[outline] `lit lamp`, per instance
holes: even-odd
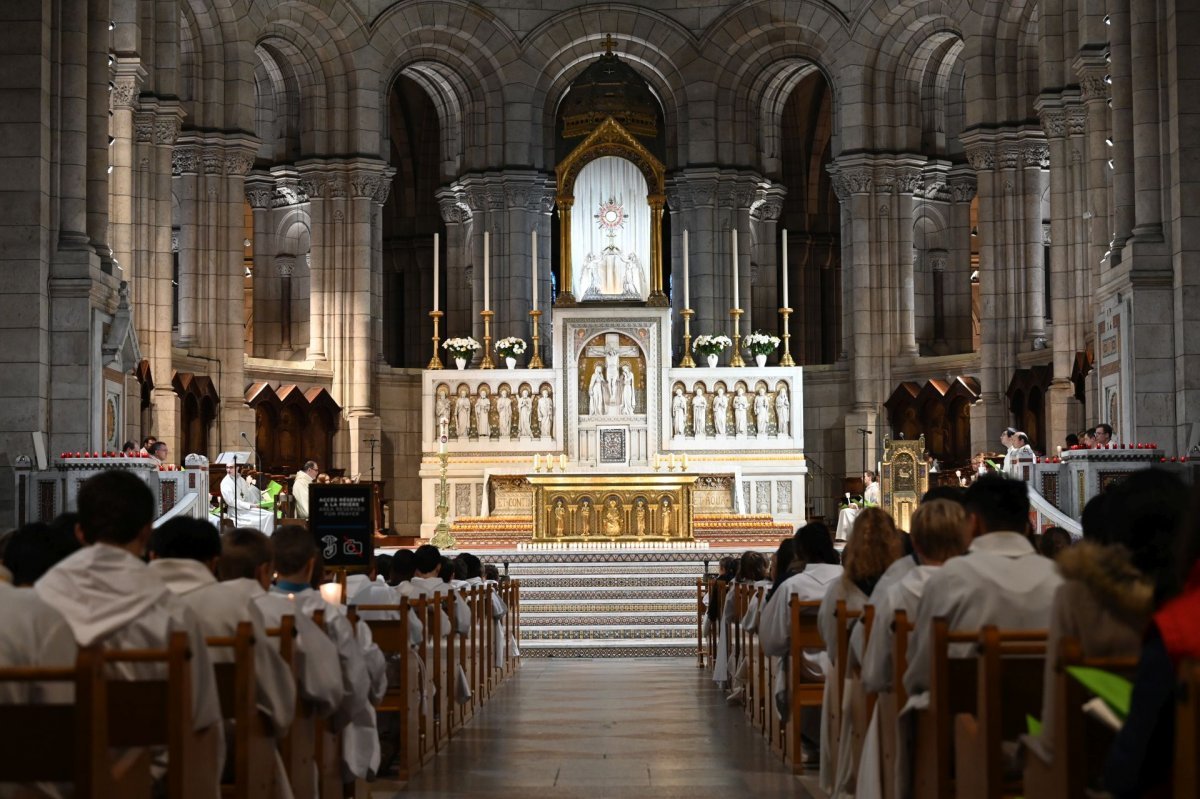
[[[342,603],[342,585],[336,582],[330,582],[319,585],[319,590],[322,597],[327,603],[336,605]]]

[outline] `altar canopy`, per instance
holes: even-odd
[[[651,239],[652,217],[647,199],[648,187],[641,170],[628,159],[606,155],[589,163],[580,171],[574,187],[575,211],[571,218],[571,261],[576,265],[573,292],[581,301],[628,300],[645,301],[650,293]]]

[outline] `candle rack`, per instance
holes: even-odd
[[[432,338],[433,346],[432,356],[430,361],[426,368],[432,370],[440,370],[445,368],[439,356],[439,320],[445,313],[439,310],[435,310],[428,313],[433,321],[433,334]]]
[[[745,363],[741,355],[740,346],[740,318],[743,313],[743,309],[738,308],[734,308],[730,310],[731,319],[733,323],[733,337],[732,354],[729,363],[730,367],[744,367]]]
[[[682,358],[679,364],[681,368],[692,368],[696,366],[691,353],[691,347],[690,320],[694,314],[694,309],[686,308],[679,311],[680,315],[683,319],[683,353]]]
[[[483,319],[484,325],[484,334],[483,357],[479,367],[481,369],[494,369],[495,365],[491,356],[491,321],[495,312],[491,310],[483,310],[479,313]]]
[[[530,311],[529,315],[531,319],[532,339],[532,352],[530,360],[527,368],[536,369],[544,368],[544,364],[540,355],[539,348],[539,321],[542,311],[534,309]]]
[[[782,336],[784,351],[780,361],[780,366],[790,367],[796,365],[790,352],[790,321],[789,317],[793,313],[793,309],[789,307],[779,308],[779,312],[782,318]]]

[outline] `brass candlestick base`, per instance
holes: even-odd
[[[688,307],[679,311],[680,315],[683,319],[684,328],[683,337],[683,355],[679,365],[682,368],[692,368],[696,366],[691,354],[690,318],[694,315],[694,311]]]
[[[539,321],[542,311],[534,309],[530,311],[529,315],[531,319],[532,333],[532,354],[527,368],[536,369],[544,368],[544,364],[540,355],[539,348]]]
[[[448,516],[449,507],[448,502],[447,468],[448,464],[448,454],[442,451],[439,455],[440,467],[440,477],[438,489],[438,504],[436,509],[439,519],[430,543],[440,549],[453,548],[457,543],[455,538],[449,533]]]
[[[795,366],[795,362],[790,352],[790,324],[789,317],[793,313],[793,309],[789,307],[779,308],[779,313],[782,318],[782,336],[784,352],[780,360],[780,366]]]
[[[439,356],[439,320],[445,314],[437,309],[428,313],[433,321],[433,334],[432,338],[433,344],[433,350],[432,357],[426,368],[432,370],[440,370],[444,368]]]
[[[482,310],[480,314],[484,322],[484,334],[483,357],[479,367],[481,369],[494,369],[495,365],[491,356],[491,320],[494,315],[494,311],[488,310]]]
[[[733,323],[733,350],[729,365],[732,367],[744,367],[745,363],[741,355],[740,348],[740,317],[743,313],[743,309],[735,308],[730,310],[731,319]]]

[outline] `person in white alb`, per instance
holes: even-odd
[[[880,489],[875,472],[868,470],[863,474],[864,484],[863,501],[865,505],[879,506],[880,502]]]
[[[142,560],[153,526],[155,500],[148,486],[132,472],[113,470],[90,477],[79,490],[77,499],[78,521],[77,532],[82,540],[94,542],[61,561],[33,586],[39,598],[56,610],[66,622],[79,646],[101,645],[106,649],[165,649],[172,632],[184,631],[189,639],[193,702],[193,728],[210,766],[195,778],[211,780],[212,797],[219,795],[219,781],[225,754],[221,711],[213,669],[201,625],[194,612],[168,589],[160,577]],[[160,678],[161,668],[153,664],[122,663],[109,666],[114,673],[129,679]],[[201,792],[208,794],[207,783]]]
[[[1016,432],[1010,438],[1014,448],[1010,450],[1009,465],[1009,476],[1015,479],[1023,479],[1022,461],[1034,459],[1036,455],[1029,443],[1028,435],[1023,432]]]
[[[319,474],[319,466],[315,461],[309,460],[304,463],[302,469],[295,475],[292,488],[292,493],[295,505],[295,512],[296,518],[305,520],[309,518],[310,511],[309,496],[309,488]]]
[[[228,516],[238,527],[253,527],[269,535],[274,530],[275,518],[273,510],[261,508],[262,495],[260,490],[250,485],[244,477],[238,474],[236,465],[232,463],[226,465],[226,475],[222,480],[220,486],[221,495],[228,508]]]
[[[1016,445],[1014,438],[1017,432],[1015,428],[1007,427],[1001,434],[1000,439],[1000,443],[1004,450],[1005,454],[1001,466],[1000,471],[1003,475],[1010,476],[1013,469],[1012,465],[1013,455]]]

